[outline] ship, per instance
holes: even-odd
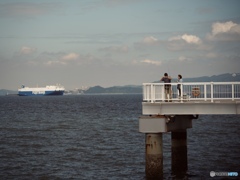
[[[63,95],[65,90],[64,87],[58,84],[56,85],[51,85],[44,87],[25,87],[25,85],[21,85],[23,86],[19,89],[18,90],[18,95],[21,96],[41,96],[58,95]]]

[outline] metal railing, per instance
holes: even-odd
[[[192,83],[187,82],[185,83],[143,83],[143,101],[152,102],[171,101],[180,102],[193,101],[191,100],[198,101],[209,101],[213,102],[216,100],[232,100],[232,101],[240,99],[240,82],[190,82]],[[167,86],[165,85],[170,85],[170,89],[167,94],[167,89],[166,91]],[[181,97],[179,94],[179,89],[176,87],[180,87]]]

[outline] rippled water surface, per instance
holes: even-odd
[[[141,114],[141,109],[142,95],[80,95],[78,96],[60,96],[36,97],[0,96],[0,179],[145,179],[145,135],[138,132],[138,118]],[[210,116],[200,116],[198,120],[193,120],[193,128],[188,130],[188,179],[210,179],[209,175],[210,171],[234,171],[240,173],[240,116],[234,115],[214,115]],[[164,153],[164,179],[176,179],[171,173],[171,134],[167,133],[163,135]]]

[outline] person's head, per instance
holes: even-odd
[[[182,75],[179,74],[178,77],[180,79],[182,79]]]
[[[164,73],[164,76],[168,76],[168,73]]]

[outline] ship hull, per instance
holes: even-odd
[[[32,91],[22,91],[17,94],[20,96],[43,96],[58,95],[63,95],[64,93],[64,91],[46,91],[37,93]]]
[[[21,89],[18,90],[18,95],[21,96],[42,96],[59,95],[63,95],[65,90],[64,87],[60,86],[50,86],[42,87],[32,88],[26,87],[23,85]]]

